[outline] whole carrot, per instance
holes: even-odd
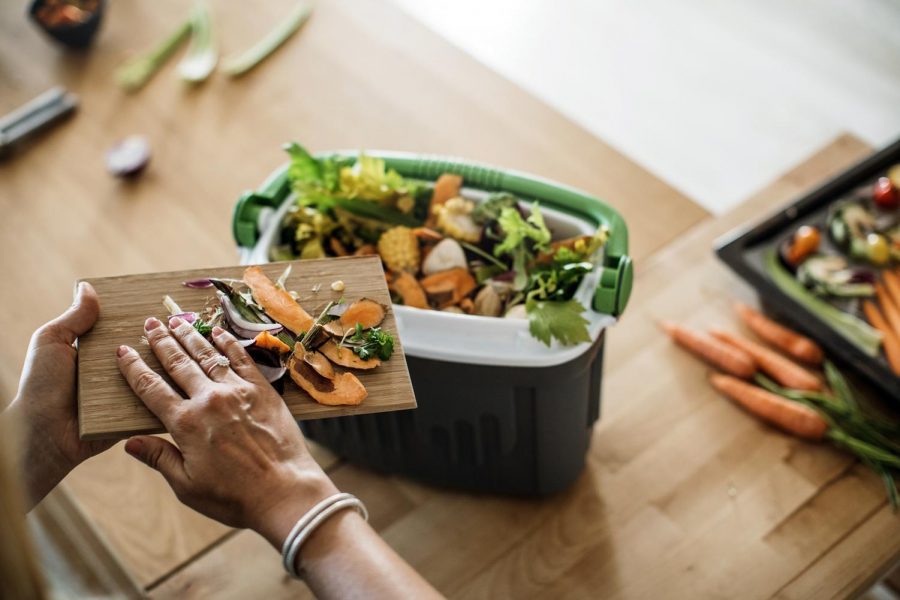
[[[761,370],[783,386],[793,389],[809,391],[818,391],[822,389],[822,383],[817,377],[802,367],[774,351],[760,344],[723,330],[713,329],[711,335],[723,342],[735,346],[752,356]]]
[[[675,342],[710,364],[737,377],[750,378],[756,374],[757,366],[754,360],[747,352],[702,333],[677,324],[663,321],[660,326]]]
[[[886,271],[888,270],[882,272],[882,277],[886,288],[896,307],[900,308],[900,277],[892,271]]]
[[[900,336],[900,309],[895,304],[882,283],[876,282],[875,284],[876,294],[882,310],[887,319],[888,323],[893,329],[896,335]]]
[[[808,406],[789,400],[729,375],[719,374],[712,374],[709,380],[715,389],[737,403],[756,416],[788,432],[805,439],[819,441],[823,439],[828,429],[828,424],[821,415]]]
[[[883,334],[883,344],[886,356],[893,372],[900,376],[900,341],[879,310],[875,303],[867,300],[863,304],[863,309],[869,323]]]
[[[821,348],[812,340],[783,326],[743,303],[734,303],[735,310],[744,323],[758,336],[763,340],[794,358],[803,362],[814,365],[820,365],[824,359],[824,354]]]

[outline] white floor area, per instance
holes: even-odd
[[[709,0],[642,0],[635,2],[599,0],[394,0],[411,14],[490,67],[537,96],[717,214],[727,210],[841,132],[851,132],[878,148],[900,137],[900,3],[895,0],[752,0],[721,2]]]

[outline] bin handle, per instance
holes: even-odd
[[[387,152],[371,151],[369,155],[386,160],[386,167],[394,169],[404,176],[428,180],[433,180],[445,173],[459,174],[474,187],[490,191],[507,191],[515,195],[549,204],[554,208],[580,217],[589,216],[597,226],[603,224],[609,229],[609,238],[604,249],[603,269],[593,299],[593,308],[599,312],[616,316],[621,315],[627,305],[633,285],[633,264],[628,252],[628,229],[620,214],[610,206],[579,190],[541,178],[513,171],[501,170],[456,159]],[[256,244],[259,212],[265,206],[276,208],[286,199],[290,192],[287,163],[274,172],[256,192],[244,192],[236,205],[233,220],[234,236],[239,246],[250,247]],[[320,156],[356,157],[356,152],[321,153]]]

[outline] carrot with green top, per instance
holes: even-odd
[[[823,417],[813,409],[803,404],[789,400],[734,377],[722,374],[712,374],[709,379],[714,388],[756,416],[796,436],[813,441],[821,441],[828,432],[829,426]]]
[[[892,370],[895,374],[900,375],[900,341],[894,331],[888,324],[881,312],[874,302],[868,300],[863,303],[863,310],[869,323],[883,333],[883,345],[885,353]]]
[[[797,360],[812,365],[821,365],[824,359],[824,354],[821,348],[812,340],[770,319],[761,313],[746,305],[738,302],[734,306],[737,313],[742,320],[758,337]]]
[[[893,300],[888,293],[884,285],[880,282],[875,282],[876,293],[881,309],[886,317],[888,323],[894,331],[895,335],[900,336],[900,309],[894,304]]]
[[[900,308],[900,276],[890,271],[884,271],[882,275],[884,285],[888,294],[892,300],[895,307]]]
[[[726,331],[715,329],[710,332],[712,336],[749,354],[756,362],[761,370],[783,386],[793,389],[809,391],[819,391],[823,387],[821,381],[814,375],[789,359],[766,347]]]
[[[659,326],[678,344],[706,362],[734,376],[749,379],[757,373],[757,366],[755,361],[748,353],[700,332],[670,322],[662,321]]]

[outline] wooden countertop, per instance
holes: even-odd
[[[544,501],[523,501],[446,492],[360,470],[318,452],[340,487],[359,494],[371,508],[373,525],[426,577],[448,595],[459,596],[697,596],[844,595],[859,589],[883,571],[899,552],[898,521],[888,512],[879,483],[842,454],[791,440],[756,423],[706,389],[703,368],[671,348],[652,326],[652,318],[728,319],[728,297],[750,293],[711,258],[712,237],[809,187],[868,152],[858,141],[842,138],[728,217],[714,220],[684,196],[530,96],[473,61],[384,0],[322,2],[303,31],[267,63],[238,82],[217,75],[198,89],[184,89],[169,66],[140,93],[127,97],[110,80],[115,65],[164,36],[182,18],[183,3],[169,0],[152,3],[111,3],[95,48],[85,55],[64,54],[23,23],[19,6],[0,6],[0,111],[5,112],[58,81],[82,96],[81,113],[0,166],[0,261],[10,282],[29,282],[4,300],[0,323],[5,333],[0,385],[7,398],[13,396],[30,332],[67,304],[75,278],[234,263],[236,255],[230,233],[230,211],[241,190],[254,187],[283,159],[279,144],[294,138],[312,148],[373,147],[458,155],[540,174],[582,188],[608,200],[628,221],[638,273],[635,295],[623,321],[610,334],[602,411],[585,474],[569,491]],[[304,589],[281,574],[276,553],[249,532],[234,532],[181,506],[159,476],[137,463],[117,447],[77,469],[65,482],[65,492],[124,570],[154,596],[293,597]],[[263,3],[246,12],[223,0],[212,3],[225,52],[245,47],[289,9],[292,0]],[[148,135],[155,153],[149,170],[135,183],[123,183],[105,175],[102,154],[117,138],[133,133]]]

